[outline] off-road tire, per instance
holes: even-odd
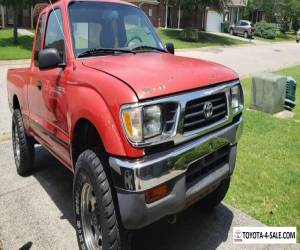
[[[230,177],[228,178],[223,180],[217,188],[201,200],[199,201],[198,206],[199,207],[201,211],[205,211],[208,212],[213,210],[217,205],[221,203],[227,193],[228,190],[230,185]]]
[[[21,176],[25,176],[29,173],[31,172],[34,167],[34,160],[35,152],[33,139],[32,139],[26,135],[21,112],[19,109],[17,109],[13,111],[12,122],[12,133],[13,151],[15,162],[17,173]]]
[[[98,229],[101,228],[102,240],[102,250],[126,250],[130,249],[129,235],[122,227],[121,223],[119,223],[117,205],[115,200],[113,197],[113,191],[111,187],[106,173],[104,169],[105,163],[93,150],[86,150],[80,155],[76,164],[73,187],[73,200],[76,222],[75,222],[78,244],[80,249],[89,249],[88,244],[86,240],[88,239],[85,234],[84,226],[84,222],[82,218],[83,211],[82,210],[82,194],[85,185],[91,185],[96,202],[95,208],[97,220]],[[100,245],[98,249],[101,249]]]

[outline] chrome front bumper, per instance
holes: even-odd
[[[232,146],[236,144],[240,137],[242,132],[242,117],[240,120],[233,124],[188,143],[178,147],[138,159],[125,159],[113,157],[109,157],[109,162],[112,169],[114,183],[117,189],[138,192],[142,192],[152,188],[184,174],[192,162],[201,158],[215,151],[223,146],[228,145]]]
[[[162,152],[143,157],[144,158],[132,160],[110,157],[109,160],[114,185],[117,191],[120,212],[124,227],[128,229],[137,229],[146,226],[159,219],[168,215],[176,214],[205,196],[219,185],[222,180],[230,177],[235,167],[237,143],[242,133],[243,123],[241,117],[237,122],[207,135],[201,137],[193,141]],[[186,173],[190,165],[194,162],[212,153],[226,145],[230,147],[229,152],[228,162],[200,180],[193,186],[187,187],[186,182]],[[151,204],[146,204],[144,196],[145,191],[163,183],[170,183],[172,188],[167,196]]]

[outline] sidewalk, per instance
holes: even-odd
[[[240,36],[236,36],[228,34],[229,33],[213,32],[206,32],[208,33],[224,37],[233,39],[241,41],[247,41],[253,44],[267,44],[271,43],[267,41],[263,41],[256,39],[246,39]]]

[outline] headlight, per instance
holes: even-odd
[[[161,108],[159,105],[156,105],[152,106],[144,107],[143,118],[143,134],[145,139],[150,138],[155,136],[161,134],[162,128],[162,124],[161,120],[162,116]]]
[[[240,85],[238,85],[231,88],[231,106],[234,114],[240,111],[243,107],[243,95],[242,90]]]
[[[122,121],[124,129],[129,140],[134,143],[138,143],[142,142],[146,139],[162,134],[162,113],[160,105],[151,105],[153,106],[137,107],[127,108],[122,110],[121,113]]]

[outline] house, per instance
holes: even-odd
[[[126,0],[140,7],[145,13],[155,27],[174,28],[180,29],[187,27],[195,27],[200,30],[204,30],[212,32],[221,32],[221,22],[228,21],[231,23],[235,23],[239,21],[246,6],[248,0],[231,0],[231,2],[226,8],[223,13],[219,13],[211,9],[207,8],[203,10],[196,9],[192,9],[188,11],[183,11],[179,5],[177,0]],[[29,6],[22,9],[21,8],[18,14],[18,27],[30,28],[34,28],[33,15],[33,6]],[[7,27],[13,25],[13,12],[11,8],[7,8],[0,5],[0,27]],[[39,0],[38,3],[47,3],[49,0]]]
[[[204,29],[205,19],[205,11],[190,11],[185,13],[182,9],[178,4],[178,1],[174,0],[126,0],[138,6],[143,10],[150,20],[155,27],[174,28],[179,28],[177,29],[184,28],[190,26],[196,27],[200,29]]]
[[[241,20],[243,13],[243,11],[247,5],[248,0],[231,0],[231,3],[228,4],[225,9],[224,12],[220,13],[217,12],[208,8],[207,9],[205,30],[209,32],[221,32],[221,23],[225,21],[226,22],[230,22],[231,24],[235,24],[239,22],[239,20]]]
[[[32,29],[34,28],[33,17],[33,10],[34,6],[24,6],[23,8],[18,11],[18,27],[30,28]],[[10,7],[5,7],[1,5],[0,6],[0,27],[4,28],[8,27],[13,26],[14,22],[13,13],[13,9]],[[49,1],[45,0],[40,0],[35,2],[39,3],[46,3]]]
[[[208,8],[201,10],[195,10],[183,11],[178,4],[178,1],[174,0],[127,0],[130,2],[142,8],[155,27],[174,28],[196,27],[200,30],[205,30],[211,32],[221,32],[221,24],[225,21],[232,23],[237,23],[241,19],[244,9],[247,5],[248,0],[232,0],[225,8],[224,12],[220,13],[212,9]]]

